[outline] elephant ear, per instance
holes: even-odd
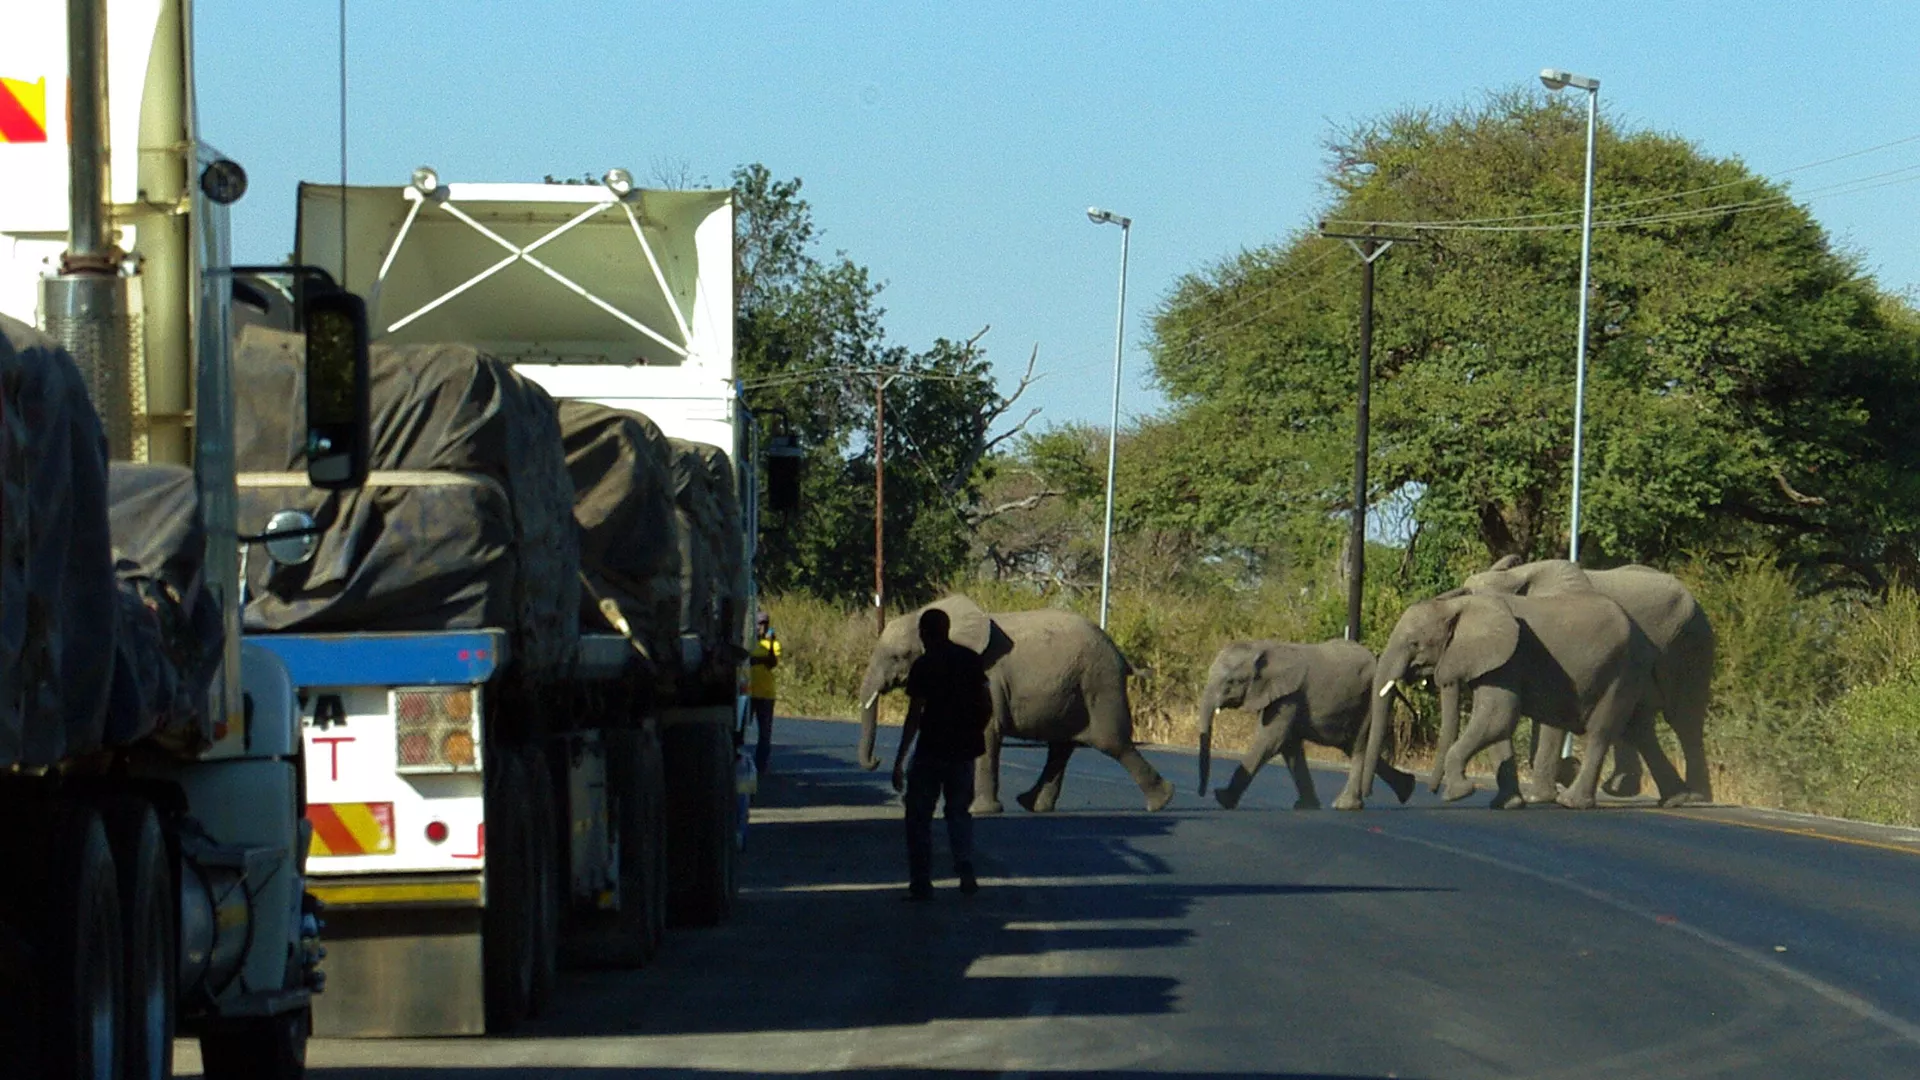
[[[1433,678],[1437,684],[1464,683],[1484,676],[1506,663],[1516,651],[1519,638],[1519,622],[1504,602],[1485,596],[1470,596],[1457,601],[1448,641],[1435,667]]]
[[[1259,713],[1274,702],[1298,692],[1306,679],[1306,665],[1294,651],[1269,647],[1257,651],[1253,660],[1254,677],[1249,684],[1243,708]]]
[[[1516,554],[1508,554],[1497,560],[1489,569],[1495,571],[1504,571],[1513,569],[1523,563],[1522,557]]]
[[[945,610],[951,621],[949,639],[976,653],[985,654],[992,640],[993,624],[991,617],[966,595],[954,594],[935,602],[932,606]]]

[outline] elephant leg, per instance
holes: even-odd
[[[1222,807],[1229,809],[1235,808],[1254,778],[1263,766],[1279,751],[1292,724],[1291,709],[1283,716],[1275,716],[1274,706],[1262,718],[1263,722],[1250,746],[1227,784],[1215,790],[1215,798]]]
[[[1414,774],[1397,767],[1383,756],[1376,764],[1376,773],[1394,793],[1398,802],[1404,804],[1410,799],[1419,780]]]
[[[1146,806],[1149,811],[1157,811],[1165,807],[1174,794],[1173,786],[1129,743],[1115,750],[1096,746],[1122,765],[1146,797]]]
[[[1713,798],[1711,769],[1706,755],[1704,732],[1710,694],[1709,678],[1690,675],[1684,680],[1689,683],[1670,699],[1665,710],[1666,719],[1683,752],[1685,767],[1685,786],[1695,795],[1698,802],[1711,802]],[[1710,663],[1705,672],[1710,674]]]
[[[1508,738],[1494,743],[1490,749],[1496,780],[1496,791],[1489,805],[1495,809],[1524,809],[1529,801],[1523,794],[1518,768],[1519,762],[1512,739]]]
[[[1639,794],[1643,787],[1642,755],[1636,751],[1635,747],[1624,741],[1615,745],[1613,757],[1613,773],[1602,786],[1602,790],[1611,795],[1622,797],[1631,797]]]
[[[1502,741],[1510,741],[1518,718],[1519,699],[1512,691],[1493,686],[1475,687],[1471,720],[1457,742],[1449,749],[1446,762],[1446,783],[1442,794],[1449,801],[1457,801],[1473,793],[1475,786],[1465,775],[1465,765],[1479,752]]]
[[[1321,809],[1321,804],[1317,795],[1302,743],[1296,740],[1282,750],[1282,755],[1295,783],[1297,794],[1293,809]]]
[[[1599,779],[1604,760],[1611,747],[1628,729],[1639,701],[1627,698],[1629,691],[1618,682],[1603,692],[1587,717],[1587,750],[1575,780],[1557,799],[1560,804],[1571,809],[1588,809],[1595,805]]]
[[[1460,699],[1462,691],[1459,682],[1448,682],[1440,687],[1441,724],[1436,746],[1433,770],[1429,783],[1429,791],[1440,792],[1445,779],[1445,760],[1457,736],[1459,728]]]
[[[1643,759],[1652,775],[1663,806],[1685,805],[1698,799],[1696,794],[1690,790],[1675,769],[1660,744],[1654,723],[1655,713],[1652,705],[1644,703],[1636,709],[1621,741],[1616,747],[1616,763],[1623,752],[1633,754],[1636,760]]]
[[[989,725],[985,734],[986,752],[976,760],[975,793],[970,809],[973,814],[995,814],[1003,811],[1003,805],[999,797],[999,771],[1003,734],[1001,718],[997,717]]]
[[[1175,787],[1152,767],[1133,745],[1133,723],[1125,682],[1123,678],[1117,686],[1089,685],[1084,688],[1089,728],[1081,741],[1113,758],[1123,766],[1145,795],[1148,811],[1159,811],[1173,799]]]
[[[1557,794],[1557,775],[1564,738],[1563,729],[1536,724],[1535,744],[1529,777],[1521,789],[1521,796],[1529,803],[1552,802]]]
[[[1049,812],[1055,808],[1062,788],[1067,763],[1076,747],[1075,743],[1068,741],[1048,744],[1048,757],[1032,789],[1016,797],[1016,801],[1027,810],[1034,812]]]

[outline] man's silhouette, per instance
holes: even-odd
[[[974,761],[985,752],[984,734],[991,712],[985,665],[978,654],[949,640],[950,620],[946,612],[932,607],[921,613],[918,628],[925,652],[909,669],[906,689],[910,702],[893,771],[894,790],[904,790],[911,901],[932,898],[932,818],[936,803],[944,796],[948,835],[961,892],[971,895],[978,887],[972,860],[972,821],[970,806],[974,793]],[[919,743],[908,769],[906,759],[917,738]]]

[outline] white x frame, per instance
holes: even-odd
[[[411,205],[382,262],[369,296],[369,306],[377,311],[381,287],[423,207],[429,203],[468,226],[506,251],[507,255],[455,287],[388,325],[384,333],[394,333],[518,262],[526,262],[578,296],[683,358],[688,358],[693,330],[667,283],[656,255],[630,202],[612,196],[595,203],[527,245],[517,245],[493,231],[460,208],[451,197],[438,193],[429,197],[410,187],[403,194]],[[624,212],[663,298],[674,316],[680,338],[677,342],[582,286],[539,259],[532,253],[615,205]]]

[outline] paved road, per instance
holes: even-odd
[[[1150,1075],[1369,1078],[1850,1078],[1920,1076],[1920,834],[1718,808],[1678,813],[1624,805],[1581,814],[1549,808],[1509,814],[1427,800],[1354,814],[1291,812],[1292,786],[1282,770],[1264,772],[1237,813],[1197,800],[1191,756],[1151,754],[1183,792],[1170,810],[1149,816],[1118,766],[1084,751],[1072,764],[1060,813],[983,819],[979,839],[987,888],[970,900],[946,888],[932,905],[899,904],[904,872],[897,808],[882,776],[855,769],[852,725],[781,722],[775,768],[753,828],[740,912],[727,928],[680,934],[650,970],[568,977],[554,1013],[520,1038],[421,1042],[315,1042],[311,1057],[319,1080],[459,1080],[557,1076],[576,1080],[844,1070],[913,1077]],[[1010,792],[1030,784],[1041,755],[1018,750],[1006,762]],[[1321,771],[1322,799],[1330,801],[1340,777]]]

